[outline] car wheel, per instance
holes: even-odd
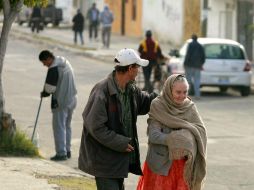
[[[222,86],[224,87],[219,87],[221,93],[225,93],[227,91],[228,87],[226,87]]]
[[[241,92],[241,96],[248,96],[249,95],[251,90],[250,91],[250,87],[241,87],[240,92]]]

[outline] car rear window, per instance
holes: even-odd
[[[244,55],[243,51],[240,47],[232,45],[222,44],[206,44],[208,45],[204,45],[205,52],[207,60],[208,59],[244,59]]]

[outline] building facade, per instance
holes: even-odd
[[[207,25],[207,31],[206,36],[209,37],[216,37],[237,40],[237,21],[236,23],[237,17],[237,0],[209,0],[208,3],[207,16],[208,20]]]
[[[63,8],[64,18],[64,22],[71,22],[71,18],[75,14],[77,9],[80,9],[86,17],[87,11],[95,1],[97,8],[102,11],[105,4],[108,5],[114,14],[114,20],[112,28],[112,32],[117,34],[136,37],[143,37],[146,30],[151,29],[154,35],[157,40],[171,43],[174,46],[179,46],[194,33],[198,34],[198,36],[208,37],[225,38],[236,40],[243,44],[246,48],[248,54],[252,60],[253,42],[252,38],[253,32],[253,0],[179,0],[175,1],[169,0],[55,0],[56,6]]]
[[[193,33],[201,34],[200,26],[201,2],[200,0],[179,0],[177,1],[167,0],[106,0],[105,1],[113,11],[115,16],[115,21],[113,24],[113,32],[124,35],[142,37],[147,29],[151,29],[158,40],[168,42],[179,45]]]
[[[249,59],[252,60],[253,58],[253,26],[253,10],[253,5],[254,1],[250,0],[203,0],[203,18],[204,18],[202,23],[207,27],[205,29],[203,26],[203,35],[207,37],[212,37],[232,39],[239,42],[245,46]]]

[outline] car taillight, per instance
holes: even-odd
[[[251,70],[251,65],[250,61],[246,61],[246,63],[243,71],[247,72]]]

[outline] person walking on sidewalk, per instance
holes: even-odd
[[[190,94],[192,95],[194,89],[194,92],[195,98],[199,99],[200,97],[200,88],[201,72],[203,65],[205,61],[205,54],[203,46],[197,41],[198,38],[196,34],[193,34],[192,37],[192,42],[190,42],[187,48],[187,52],[185,57],[184,64],[185,74],[190,86]]]
[[[153,90],[153,86],[150,80],[153,68],[157,65],[157,62],[159,58],[162,59],[164,59],[159,43],[152,38],[152,32],[151,30],[147,30],[146,33],[146,39],[142,40],[140,44],[139,45],[138,51],[139,51],[141,58],[149,60],[149,64],[147,67],[143,67],[143,72],[145,81],[145,85],[143,89],[149,92],[152,92]]]
[[[141,59],[138,54],[132,49],[124,49],[119,51],[115,58],[115,68],[113,72],[109,74],[107,78],[97,83],[93,88],[83,113],[83,129],[81,141],[78,165],[79,169],[91,175],[95,176],[96,185],[98,190],[124,190],[124,180],[128,175],[129,171],[137,175],[141,175],[140,159],[136,121],[137,116],[147,114],[150,108],[150,102],[158,95],[154,93],[149,94],[145,91],[141,91],[134,83],[136,77],[140,66],[144,67],[148,65],[148,60]]]
[[[77,11],[77,13],[73,18],[72,20],[73,24],[73,28],[72,28],[74,32],[74,43],[77,44],[77,35],[79,35],[82,46],[84,43],[83,35],[84,25],[84,17],[79,8]]]
[[[91,8],[89,9],[87,13],[87,17],[89,21],[89,36],[90,42],[94,36],[95,41],[96,39],[97,41],[98,31],[99,19],[100,13],[98,9],[96,7],[96,3],[93,3]]]
[[[110,44],[111,29],[112,23],[114,19],[113,13],[112,13],[107,5],[106,6],[105,4],[104,9],[101,13],[100,18],[100,20],[102,24],[102,37],[103,47],[109,48]]]
[[[205,126],[199,114],[194,102],[187,96],[189,86],[188,82],[184,76],[179,74],[172,74],[165,82],[161,95],[152,101],[149,113],[148,124],[148,150],[146,159],[143,170],[144,175],[140,177],[137,188],[137,190],[201,190],[206,173],[206,155],[207,135]]]
[[[53,53],[47,50],[42,50],[39,55],[39,59],[43,64],[44,66],[48,67],[48,70],[44,87],[43,91],[41,93],[41,98],[51,96],[51,107],[53,116],[52,118],[53,130],[55,146],[56,155],[50,158],[51,160],[56,161],[66,160],[67,158],[71,158],[71,123],[72,115],[77,103],[77,99],[76,96],[77,92],[75,83],[73,70],[70,63],[66,58],[59,56],[54,56]]]
[[[39,31],[43,29],[42,17],[41,8],[37,6],[35,6],[32,11],[30,23],[31,23],[31,29],[33,33],[36,30],[37,33],[39,33]]]

